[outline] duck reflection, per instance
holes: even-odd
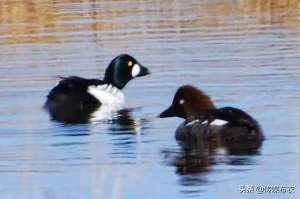
[[[167,161],[169,166],[174,166],[179,177],[178,182],[181,185],[185,187],[182,191],[187,195],[191,195],[197,197],[206,189],[201,187],[216,183],[214,181],[209,180],[208,175],[220,171],[219,168],[213,168],[213,166],[220,165],[229,165],[231,166],[227,169],[231,172],[244,172],[250,169],[246,166],[256,164],[252,156],[222,155],[218,152],[220,148],[216,147],[208,142],[204,144],[194,148],[189,148],[181,147],[181,151],[178,153],[173,153],[173,156],[166,152],[164,152],[165,156],[165,161]],[[223,167],[221,170],[222,172],[224,168]]]
[[[172,163],[176,168],[176,173],[183,175],[186,174],[191,174],[195,173],[208,172],[210,169],[211,161],[212,161],[210,153],[212,153],[206,148],[204,147],[200,149],[187,150],[183,150],[183,152],[174,159]]]
[[[240,140],[236,140],[232,139],[232,137],[228,135],[226,131],[219,130],[214,132],[209,132],[210,137],[202,133],[198,135],[195,139],[186,141],[177,141],[180,147],[181,151],[174,156],[170,155],[170,153],[165,153],[165,158],[169,165],[175,166],[177,173],[184,176],[190,174],[194,174],[207,173],[211,171],[211,166],[216,164],[241,165],[246,165],[253,164],[252,161],[251,155],[259,154],[259,149],[262,144],[262,140],[249,140],[242,142]],[[180,180],[185,181],[186,178]]]
[[[146,119],[140,118],[133,115],[133,113],[137,109],[124,109],[119,111],[113,119],[109,121],[108,132],[107,132],[110,136],[110,142],[112,147],[112,151],[109,155],[112,161],[117,164],[136,164],[140,157],[140,147],[145,144],[146,139],[142,138],[142,134],[144,130],[148,128],[147,126],[150,121]]]
[[[261,146],[262,142],[255,142],[243,143],[230,141],[220,132],[213,135],[208,139],[203,137],[199,138],[199,137],[193,142],[178,141],[181,151],[174,156],[170,155],[170,151],[169,153],[164,152],[165,158],[169,164],[176,167],[176,173],[183,175],[199,173],[205,173],[210,171],[212,165],[223,163],[230,165],[247,165],[252,164],[251,156],[259,154],[258,148]]]
[[[132,114],[133,110],[134,109],[123,109],[119,111],[118,111],[117,115],[111,121],[111,126],[109,129],[110,131],[119,132],[125,132],[125,131],[136,134],[139,134],[140,130],[140,121],[137,119],[133,118]]]
[[[53,130],[53,136],[55,137],[59,136],[66,137],[79,137],[90,136],[91,132],[91,128],[90,125],[86,124],[68,124],[57,122],[52,124],[54,125],[52,126]]]
[[[140,122],[144,120],[135,119],[132,115],[133,109],[124,109],[120,110],[115,113],[112,113],[105,110],[104,111],[105,107],[96,108],[91,106],[87,109],[80,109],[76,110],[72,108],[71,110],[65,109],[63,111],[55,112],[50,112],[50,117],[51,115],[52,120],[64,123],[61,125],[80,124],[84,124],[92,122],[106,122],[110,124],[109,130],[115,132],[123,132],[127,131],[134,134],[139,134],[140,130]]]

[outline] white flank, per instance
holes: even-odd
[[[88,93],[89,93],[99,100],[101,103],[101,105],[98,110],[93,113],[93,117],[92,120],[95,121],[103,119],[110,119],[115,111],[122,109],[125,103],[124,96],[124,94],[117,88],[111,85],[107,84],[103,85],[95,86],[90,86],[88,89]]]
[[[134,65],[131,72],[132,73],[132,77],[136,77],[140,72],[140,66],[138,64],[134,64]]]
[[[198,120],[194,120],[190,122],[185,125],[186,126],[194,125],[196,123],[200,121]]]
[[[228,122],[224,120],[216,119],[210,123],[210,125],[221,126],[227,124]]]
[[[224,120],[217,119],[213,120],[210,124],[209,122],[209,125],[220,126],[227,124],[228,122]],[[186,124],[186,126],[193,125],[198,122],[200,122],[199,120],[194,120]],[[206,120],[200,123],[203,124],[207,124],[208,122],[208,120]]]
[[[122,106],[124,103],[124,96],[122,92],[117,88],[111,85],[107,84],[103,85],[95,86],[90,86],[88,89],[88,93],[89,93],[99,100],[102,104],[102,105],[117,106]]]

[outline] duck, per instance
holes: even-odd
[[[139,63],[133,56],[126,54],[121,54],[114,58],[106,68],[103,80],[97,79],[89,79],[77,76],[59,77],[61,79],[56,86],[50,90],[43,108],[49,112],[52,119],[62,122],[69,123],[83,123],[88,122],[92,119],[99,120],[110,117],[112,113],[121,109],[125,103],[124,95],[122,90],[130,80],[151,74],[150,73],[149,69]]]
[[[232,107],[225,107],[217,108],[207,94],[192,85],[183,85],[176,92],[171,105],[159,115],[160,118],[175,117],[183,118],[185,121],[176,129],[175,134],[176,140],[184,143],[190,146],[192,142],[203,146],[212,143],[213,148],[225,148],[227,152],[231,154],[250,153],[256,153],[261,146],[264,139],[264,136],[261,128],[258,122],[254,118],[244,111],[240,109]]]

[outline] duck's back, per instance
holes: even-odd
[[[87,79],[74,76],[71,77],[63,78],[49,93],[47,97],[47,100],[44,107],[49,110],[50,114],[55,118],[59,120],[72,120],[75,118],[79,120],[83,119],[81,116],[87,117],[87,113],[93,112],[95,110],[101,105],[101,102],[88,92],[88,88],[93,85],[96,86],[104,84],[104,82],[100,80],[94,79]]]

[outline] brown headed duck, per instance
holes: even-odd
[[[216,140],[231,153],[250,152],[256,151],[261,145],[264,138],[262,131],[257,121],[245,112],[237,108],[230,107],[216,108],[209,96],[200,90],[190,85],[185,85],[178,89],[175,95],[171,106],[164,111],[159,116],[160,118],[171,117],[179,117],[186,120],[177,128],[175,135],[176,135],[176,140],[188,143],[197,142],[197,143],[209,140]]]

